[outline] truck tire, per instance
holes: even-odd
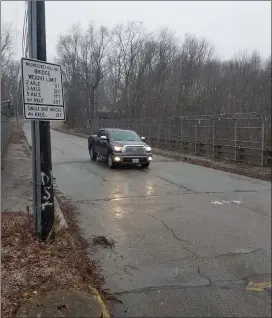
[[[94,150],[94,147],[91,147],[89,150],[90,158],[92,161],[96,161],[97,157],[97,156]]]
[[[114,169],[115,167],[115,163],[113,161],[112,155],[113,154],[109,153],[107,158],[107,162],[108,166],[110,169]]]
[[[142,168],[146,169],[147,168],[149,167],[150,163],[151,162],[146,162],[148,163],[142,164]]]

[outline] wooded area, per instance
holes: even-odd
[[[1,101],[10,100],[13,105],[20,102],[20,61],[14,60],[14,40],[13,33],[11,28],[5,25],[1,25]]]
[[[66,106],[67,110],[67,124],[71,127],[87,127],[90,119],[96,118],[99,111],[111,112],[112,117],[128,117],[132,118],[149,117],[181,116],[199,114],[250,112],[256,111],[269,118],[271,113],[271,57],[262,58],[257,51],[250,54],[244,53],[236,53],[231,60],[223,60],[217,57],[215,50],[207,40],[187,34],[182,43],[170,29],[164,29],[154,33],[147,32],[142,23],[130,22],[132,23],[116,25],[112,30],[103,26],[97,27],[92,23],[85,31],[78,25],[74,25],[66,35],[61,35],[57,44],[57,55],[56,62],[62,64]],[[9,99],[16,103],[20,101],[20,71],[19,62],[12,58],[13,44],[11,30],[3,27],[1,31],[2,91],[2,100]]]
[[[73,27],[69,33],[60,37],[57,47],[58,61],[63,66],[66,104],[67,108],[67,123],[72,127],[86,125],[89,118],[95,118],[98,110],[106,110],[112,112],[111,116],[128,117],[133,118],[154,116],[159,117],[178,115],[244,112],[257,111],[269,117],[271,110],[271,58],[262,59],[258,52],[254,52],[250,55],[243,53],[235,54],[232,60],[224,61],[217,58],[214,48],[204,39],[187,34],[183,43],[168,29],[161,30],[155,34],[147,33],[142,23],[130,23],[126,25],[118,25],[111,30],[102,26],[97,29],[92,23],[86,31],[82,30],[78,25]]]

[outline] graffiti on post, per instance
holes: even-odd
[[[41,172],[41,180],[44,190],[44,194],[42,197],[42,211],[44,211],[45,210],[47,206],[53,206],[53,202],[52,193],[53,189],[52,184],[52,171],[50,171],[50,175],[49,176],[43,172]]]

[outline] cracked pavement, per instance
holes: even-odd
[[[136,169],[122,169],[110,170],[103,162],[91,162],[89,158],[86,139],[51,130],[52,142],[53,172],[58,190],[72,200],[77,209],[76,217],[85,238],[91,241],[94,235],[104,235],[109,239],[115,240],[115,247],[109,250],[96,245],[90,248],[90,257],[99,261],[106,280],[106,285],[122,302],[113,306],[114,316],[122,317],[271,317],[271,294],[263,288],[260,292],[249,290],[247,285],[262,282],[267,283],[271,282],[271,183],[190,164],[155,155],[150,169],[143,171]],[[30,126],[27,122],[24,127],[27,136],[30,137]]]

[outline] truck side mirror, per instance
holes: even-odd
[[[147,140],[145,139],[147,138],[142,136],[141,139],[143,141]]]

